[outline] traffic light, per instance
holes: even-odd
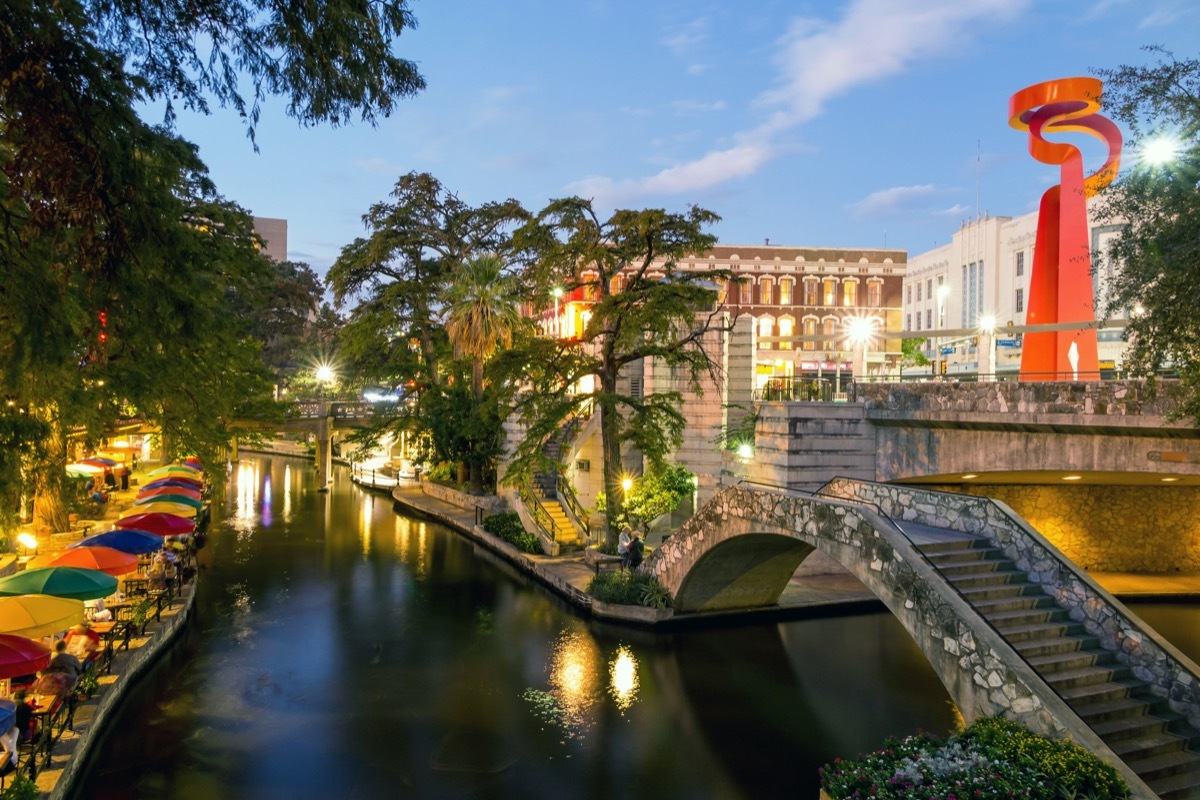
[[[940,363],[941,367],[941,374],[945,376],[947,369],[947,362],[944,358]]]

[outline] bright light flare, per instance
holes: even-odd
[[[325,364],[318,364],[316,371],[316,379],[324,383],[330,383],[335,379],[335,374],[332,366]]]
[[[1141,150],[1141,156],[1144,163],[1153,166],[1164,166],[1172,162],[1179,157],[1183,149],[1182,140],[1176,135],[1161,135],[1145,142]]]
[[[748,461],[754,457],[754,446],[748,443],[743,443],[738,445],[737,452],[738,457],[744,460]]]
[[[979,320],[979,327],[980,331],[989,335],[994,334],[997,326],[997,321],[995,316],[991,315],[984,315]]]
[[[869,344],[874,334],[874,320],[866,317],[854,317],[846,321],[845,328],[847,339],[853,344],[857,346]]]

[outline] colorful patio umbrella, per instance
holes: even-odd
[[[115,577],[137,571],[138,565],[137,556],[106,546],[94,545],[64,550],[58,553],[37,556],[29,562],[28,568],[63,566],[74,567],[99,571]]]
[[[25,637],[12,634],[0,634],[0,679],[7,679],[23,675],[28,675],[43,669],[49,664],[52,654],[49,648],[42,644]]]
[[[142,489],[175,487],[193,489],[199,491],[203,491],[203,481],[196,479],[181,477],[167,477],[157,479],[153,481],[143,484]]]
[[[66,465],[66,471],[68,475],[72,475],[78,477],[88,477],[101,474],[105,471],[106,467],[97,464],[81,462]]]
[[[171,475],[195,478],[200,478],[201,472],[195,468],[177,465],[168,465],[156,469],[147,473],[148,477],[155,478],[173,476]]]
[[[53,634],[65,630],[84,619],[85,609],[83,601],[75,599],[55,597],[42,594],[28,594],[0,598],[0,633],[36,638]]]
[[[156,501],[135,506],[134,511],[137,513],[143,513],[158,512],[169,513],[189,518],[197,517],[198,509],[191,505],[180,502],[168,501],[162,500],[158,498],[151,498]]]
[[[82,600],[98,599],[112,594],[117,589],[117,578],[96,570],[65,566],[54,566],[27,570],[0,578],[0,596],[7,596],[27,594],[45,594]]]
[[[153,552],[162,548],[163,541],[161,537],[144,531],[121,528],[112,529],[84,538],[80,542],[70,545],[68,549],[74,549],[82,547],[104,546],[134,555]]]
[[[125,465],[113,459],[98,457],[90,457],[78,462],[84,464],[94,464],[111,470],[116,474],[122,474],[127,471]]]
[[[133,500],[133,505],[140,506],[160,504],[166,503],[172,505],[188,506],[195,511],[198,511],[204,507],[204,501],[197,498],[189,497],[185,494],[150,494]]]
[[[200,490],[193,488],[187,488],[175,486],[143,488],[137,494],[137,499],[168,495],[178,495],[184,497],[190,497],[199,501],[201,497]]]
[[[122,518],[115,523],[118,528],[137,529],[161,536],[175,536],[188,534],[195,530],[195,522],[173,514],[157,512],[158,513],[140,513]]]

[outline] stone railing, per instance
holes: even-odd
[[[422,476],[420,482],[423,493],[427,495],[465,509],[482,508],[485,514],[492,514],[507,510],[507,502],[504,498],[494,495],[471,495],[449,486],[432,481]]]
[[[897,522],[909,521],[979,535],[1001,549],[1075,620],[1083,622],[1088,631],[1099,638],[1102,647],[1115,653],[1118,660],[1130,667],[1137,678],[1147,683],[1154,694],[1167,700],[1171,709],[1186,716],[1193,727],[1200,728],[1200,668],[1154,631],[1140,626],[1128,610],[1004,504],[988,498],[838,478],[829,483],[821,494],[875,505]]]

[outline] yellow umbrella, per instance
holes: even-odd
[[[0,598],[0,633],[14,634],[31,638],[37,638],[65,630],[84,619],[84,601],[41,594],[27,594]]]
[[[188,518],[194,518],[197,514],[197,509],[190,506],[179,503],[162,501],[136,506],[122,516],[130,516],[136,514],[140,514],[156,512],[169,513]]]

